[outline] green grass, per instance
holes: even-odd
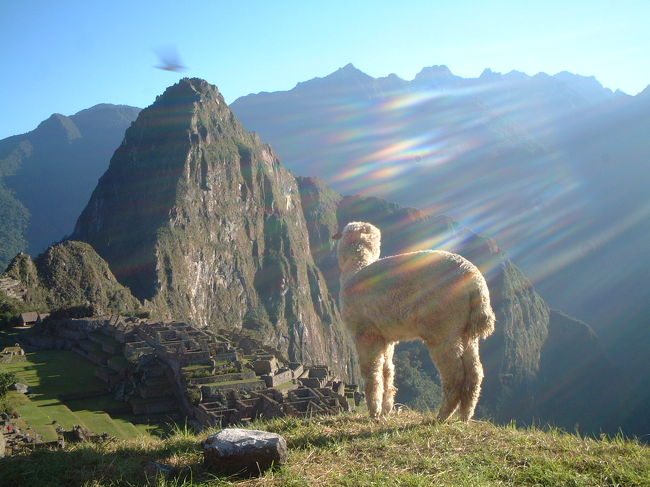
[[[647,487],[650,483],[650,447],[620,438],[587,439],[556,430],[544,431],[534,428],[518,429],[513,426],[499,427],[487,422],[437,424],[432,414],[404,412],[384,420],[373,421],[360,414],[318,417],[308,419],[286,418],[254,423],[251,427],[281,433],[287,440],[290,454],[286,464],[257,478],[241,479],[220,477],[204,470],[199,443],[209,432],[196,436],[182,429],[167,440],[143,438],[137,440],[69,446],[65,451],[40,451],[28,456],[0,460],[0,485],[25,486],[143,486],[147,485],[172,486],[337,486],[442,486],[465,487],[474,486],[551,487],[604,486]],[[170,465],[191,467],[192,479],[185,481],[147,479],[142,468],[150,460]]]
[[[278,385],[274,388],[280,390],[289,389],[295,386],[295,383],[291,380],[284,383]]]
[[[42,351],[40,352],[26,354],[28,361],[3,365],[3,370],[8,370],[17,374],[23,382],[30,386],[31,391],[30,396],[37,399],[41,397],[46,398],[62,394],[69,394],[79,392],[79,387],[82,383],[84,392],[95,392],[105,390],[105,385],[94,377],[95,365],[70,351]]]
[[[202,369],[208,370],[212,368],[212,366],[204,365],[198,365],[194,364],[196,365],[190,365],[182,367],[181,370],[183,372],[190,372],[198,370],[204,370]],[[219,362],[217,362],[217,364],[222,364]],[[225,362],[221,363],[225,365]]]
[[[8,400],[22,416],[24,420],[48,441],[55,440],[57,436],[54,421],[63,428],[69,429],[74,425],[81,425],[96,433],[105,433],[124,439],[129,439],[161,429],[161,425],[134,425],[126,419],[109,415],[104,411],[124,407],[125,403],[114,400],[106,390],[106,385],[94,376],[95,366],[75,353],[67,351],[43,351],[27,354],[27,361],[0,365],[0,370],[14,372],[22,382],[30,386],[30,392],[27,396],[13,391],[8,394]],[[102,395],[88,398],[62,401],[61,396],[79,393],[81,389],[84,392],[106,392]]]
[[[259,378],[254,376],[254,378],[238,380],[222,381],[218,381],[210,383],[200,385],[204,386],[220,386],[235,385],[248,383],[253,382],[264,382]]]

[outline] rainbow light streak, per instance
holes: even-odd
[[[432,214],[448,213],[464,227],[487,236],[497,236],[516,257],[535,256],[541,244],[545,249],[557,249],[582,229],[580,205],[568,205],[569,195],[574,200],[581,185],[570,170],[551,174],[548,169],[550,155],[527,135],[530,130],[552,133],[556,120],[543,115],[546,101],[543,95],[520,102],[508,94],[518,89],[518,80],[513,78],[511,90],[504,89],[503,82],[485,82],[472,86],[447,86],[414,93],[396,91],[378,98],[369,98],[357,103],[338,103],[330,107],[328,119],[321,134],[329,144],[337,145],[341,154],[336,171],[329,179],[347,192],[391,198],[396,192],[414,186],[421,201],[426,189],[422,181],[431,181],[432,205],[424,210]],[[454,251],[468,236],[460,229],[440,233],[422,227],[422,239],[405,249],[440,248]],[[510,154],[513,139],[523,148],[539,154],[536,159],[527,158],[525,167],[516,153]],[[497,265],[498,257],[486,257],[487,261],[481,261],[482,269]],[[531,110],[540,112],[534,123],[523,116]],[[484,94],[480,103],[473,96],[479,92]],[[494,131],[503,137],[494,137]]]
[[[583,257],[587,253],[593,249],[604,245],[638,224],[644,220],[650,218],[650,202],[640,207],[636,212],[630,214],[618,221],[613,223],[612,227],[603,231],[602,234],[581,246],[565,246],[560,244],[561,240],[567,233],[571,232],[571,228],[568,226],[564,229],[565,235],[558,235],[552,243],[557,247],[565,250],[555,252],[552,260],[548,261],[544,271],[535,277],[541,278],[546,277],[555,273],[560,269]]]

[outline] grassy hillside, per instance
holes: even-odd
[[[56,350],[28,353],[25,361],[4,364],[0,364],[0,372],[14,372],[19,380],[29,386],[31,392],[27,395],[16,392],[9,392],[7,400],[30,426],[47,441],[55,440],[57,436],[55,428],[59,426],[69,431],[73,425],[80,425],[97,434],[105,432],[118,438],[129,439],[149,434],[155,431],[162,431],[162,425],[135,425],[130,422],[128,416],[111,414],[106,411],[124,409],[125,403],[116,401],[106,389],[106,385],[94,376],[96,366],[72,352]],[[74,398],[82,391],[91,395],[85,398]]]
[[[215,477],[204,471],[199,443],[205,436],[181,431],[167,440],[145,438],[104,444],[71,446],[63,451],[39,451],[31,455],[0,460],[0,485],[23,486],[117,486],[172,485],[231,486],[497,486],[650,486],[650,447],[618,438],[585,439],[555,430],[519,429],[513,427],[498,427],[486,422],[439,424],[428,414],[404,412],[385,421],[375,422],[360,414],[306,419],[288,418],[256,423],[252,427],[277,432],[285,436],[289,446],[289,458],[286,465],[259,478],[241,479]],[[156,461],[171,465],[192,467],[192,479],[166,481],[145,477],[143,466],[149,461]]]

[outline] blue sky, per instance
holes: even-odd
[[[553,74],[565,70],[584,75],[594,75],[605,86],[635,95],[650,83],[650,36],[648,32],[649,0],[589,1],[403,1],[337,1],[165,1],[35,1],[3,1],[0,6],[0,60],[2,64],[0,138],[29,131],[55,111],[68,115],[102,102],[146,107],[168,86],[184,75],[201,77],[218,86],[228,102],[248,93],[291,89],[297,82],[328,74],[350,62],[375,78],[392,73],[409,80],[424,67],[444,63],[457,75],[476,78],[487,67],[502,73],[516,69],[532,75],[541,71]],[[174,46],[187,70],[180,74],[154,68],[159,62],[156,52]]]

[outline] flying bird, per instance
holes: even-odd
[[[159,69],[168,71],[177,72],[185,71],[187,68],[183,65],[177,50],[174,46],[165,46],[167,47],[159,48],[156,50],[159,60],[159,65],[154,66]]]

